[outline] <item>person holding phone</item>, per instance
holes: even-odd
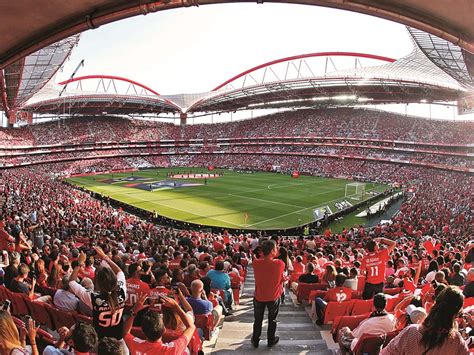
[[[4,310],[0,310],[0,353],[10,355],[40,355],[36,343],[36,336],[37,328],[34,321],[29,317],[27,317],[26,326],[27,330],[26,334],[30,342],[31,352],[27,350],[25,339],[20,339],[19,333],[14,321],[9,312]]]
[[[93,320],[93,324],[97,332],[99,339],[106,337],[112,337],[122,341],[123,327],[123,319],[122,317],[125,306],[126,296],[126,281],[124,273],[114,261],[99,247],[94,247],[98,258],[102,259],[106,264],[99,267],[96,272],[95,277],[95,288],[94,292],[89,292],[76,281],[80,269],[84,267],[85,263],[86,255],[82,252],[79,257],[79,265],[75,267],[73,272],[70,277],[69,285],[72,292],[82,301],[92,309]],[[124,353],[128,354],[128,350]]]

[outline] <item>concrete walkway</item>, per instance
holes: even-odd
[[[223,355],[228,354],[284,354],[288,355],[293,354],[315,354],[332,355],[333,351],[328,349],[326,343],[317,327],[313,324],[304,307],[295,305],[289,294],[287,295],[285,304],[281,306],[278,318],[277,334],[280,338],[279,343],[272,348],[268,348],[266,339],[267,323],[267,319],[264,320],[261,340],[259,348],[255,349],[250,342],[253,326],[253,310],[252,299],[254,291],[254,279],[253,270],[250,264],[248,272],[243,294],[240,304],[232,316],[226,318],[222,328],[214,345],[206,348],[206,353]]]

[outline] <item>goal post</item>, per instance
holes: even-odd
[[[365,195],[365,189],[366,185],[365,183],[357,182],[352,182],[354,183],[350,183],[346,184],[345,189],[345,196],[346,198],[350,198],[354,200],[363,200],[363,199]]]

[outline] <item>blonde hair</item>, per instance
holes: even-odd
[[[0,310],[0,349],[4,352],[10,353],[12,349],[23,349],[23,346],[19,338],[19,333],[17,328],[10,314],[6,311]]]

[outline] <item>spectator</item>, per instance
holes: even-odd
[[[191,306],[195,315],[203,315],[207,314],[212,313],[214,318],[214,324],[218,323],[223,314],[223,308],[219,305],[215,306],[208,300],[204,291],[204,286],[201,280],[194,280],[191,284],[191,296],[187,298],[187,300]]]
[[[31,353],[25,348],[24,343],[20,339],[18,330],[10,314],[6,311],[0,309],[0,350],[1,354],[16,355],[23,355]],[[31,351],[32,355],[37,355],[39,354],[36,342],[36,333],[37,329],[33,320],[29,319],[27,326],[27,335],[30,341]]]
[[[452,287],[448,287],[439,294],[434,305],[426,319],[423,321],[422,325],[413,325],[406,328],[401,332],[382,350],[381,355],[428,354],[469,354],[468,348],[460,333],[456,330],[455,320],[463,306],[464,297],[458,288]],[[468,318],[472,326],[474,322],[472,318]]]
[[[352,289],[343,286],[346,280],[346,276],[340,272],[336,277],[335,284],[335,288],[329,289],[323,299],[318,296],[313,304],[315,308],[315,312],[317,317],[316,324],[322,325],[324,320],[324,312],[328,302],[342,302],[350,300],[352,296]]]
[[[470,268],[467,275],[467,283],[463,291],[464,296],[468,298],[469,297],[474,297],[474,268]]]
[[[31,299],[35,298],[34,297],[34,290],[36,283],[36,279],[33,277],[31,285],[26,282],[28,275],[30,269],[29,269],[28,265],[24,264],[20,264],[18,271],[18,276],[10,282],[10,291],[17,293],[23,293]]]
[[[127,303],[126,301],[127,306],[133,306],[136,302],[138,298],[138,295],[143,293],[150,294],[150,289],[149,285],[141,280],[141,267],[138,263],[134,263],[129,266],[128,270],[129,272],[129,277],[127,280]]]
[[[135,316],[138,312],[142,310],[146,295],[141,295],[133,308],[131,315],[127,320],[124,327],[124,338],[129,349],[131,355],[173,354],[180,355],[184,353],[195,331],[195,327],[191,318],[182,310],[174,299],[167,297],[162,297],[163,307],[168,308],[177,314],[186,328],[180,337],[170,343],[163,343],[161,339],[165,331],[162,315],[156,312],[150,311],[146,313],[142,320],[141,328],[146,338],[142,339],[137,338],[130,334]]]
[[[306,273],[302,275],[298,278],[298,282],[303,283],[318,283],[319,281],[319,276],[314,274],[315,268],[313,263],[310,262],[306,264]]]
[[[268,346],[271,347],[279,342],[279,337],[275,335],[281,295],[283,290],[283,275],[285,267],[284,263],[280,260],[276,258],[278,251],[276,244],[273,240],[267,240],[262,243],[263,258],[254,260],[253,264],[255,279],[254,312],[254,318],[253,333],[251,341],[253,346],[257,348],[259,344],[265,308],[268,308],[268,323],[267,338]]]
[[[123,346],[121,342],[115,338],[111,337],[104,337],[99,341],[97,350],[99,355],[124,355],[124,351]]]
[[[92,353],[96,350],[98,343],[97,333],[92,325],[80,322],[70,328],[62,327],[58,329],[59,339],[54,346],[50,345],[45,348],[42,355],[61,355],[66,353],[65,347],[69,346],[75,353],[87,354]]]
[[[340,330],[338,340],[342,353],[344,354],[348,351],[353,351],[358,341],[363,334],[377,335],[384,334],[393,331],[395,328],[395,317],[387,312],[385,309],[387,302],[386,296],[382,293],[379,293],[374,296],[373,301],[375,311],[371,313],[370,317],[359,324],[352,332],[348,327],[344,327]]]
[[[461,266],[459,263],[455,263],[452,268],[453,268],[453,272],[450,276],[449,280],[449,284],[457,286],[464,286],[465,282],[465,277],[463,273],[461,271]]]
[[[79,300],[74,294],[71,290],[69,284],[69,276],[64,276],[62,279],[62,289],[57,290],[55,294],[54,293],[53,303],[57,308],[64,311],[68,311],[72,312],[78,310],[79,306]]]
[[[385,273],[385,268],[389,259],[389,256],[395,247],[396,243],[390,239],[384,238],[378,238],[367,242],[366,246],[368,253],[362,261],[362,269],[364,269],[366,273],[366,281],[363,293],[363,299],[368,299],[372,298],[374,294],[381,293],[383,292],[383,285]],[[377,240],[378,241],[387,245],[387,249],[378,250]]]
[[[113,337],[121,341],[123,332],[123,321],[122,316],[125,304],[126,294],[126,282],[124,273],[121,270],[104,252],[100,247],[95,247],[96,252],[98,257],[108,263],[98,268],[95,277],[96,287],[93,293],[89,292],[85,288],[75,281],[80,270],[85,264],[85,255],[83,252],[79,259],[79,266],[75,267],[70,279],[70,287],[73,293],[88,306],[92,309],[93,319],[93,323],[98,335],[99,339],[106,337]]]
[[[10,261],[9,265],[5,268],[4,283],[6,287],[10,289],[11,285],[11,283],[18,275],[18,270],[20,263],[20,254],[16,252],[12,252],[11,254],[10,252]]]
[[[215,266],[215,269],[208,272],[207,275],[211,280],[211,288],[216,289],[223,290],[225,297],[224,302],[227,308],[231,309],[231,306],[233,302],[232,296],[231,283],[230,278],[228,274],[224,272],[224,261],[218,261]]]

